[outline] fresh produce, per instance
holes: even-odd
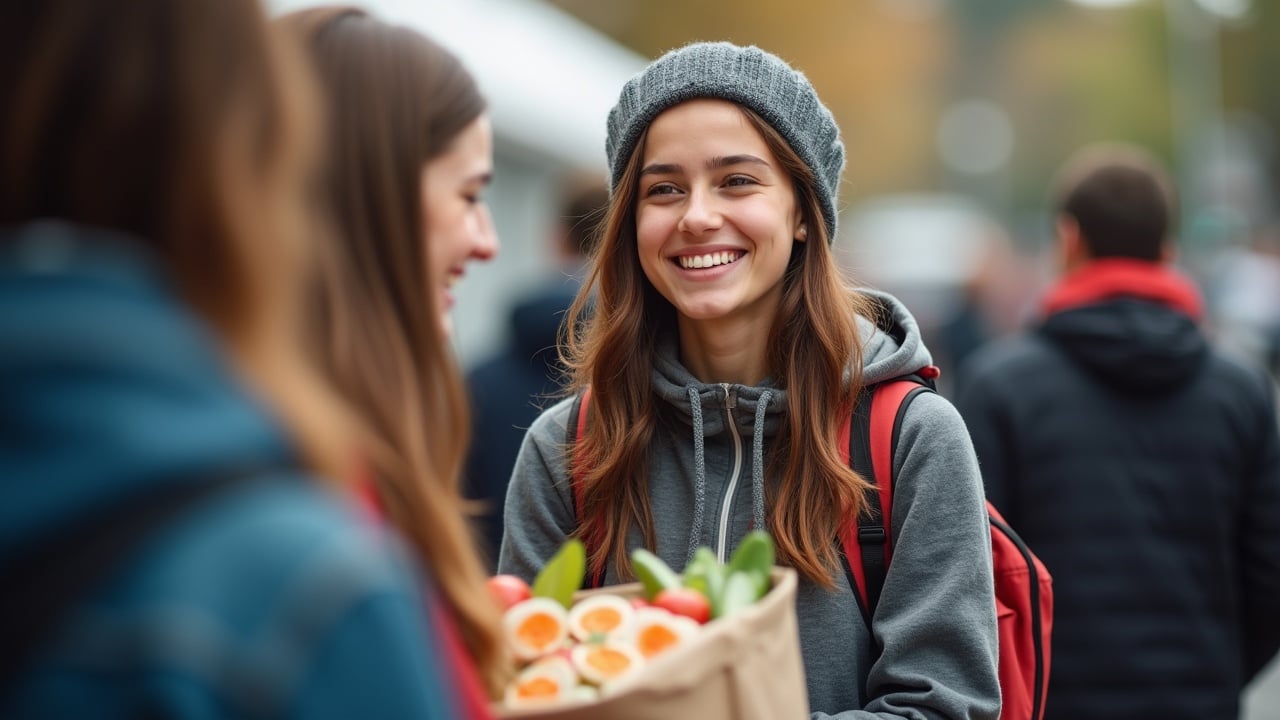
[[[701,627],[697,622],[687,617],[676,615],[657,607],[650,607],[637,611],[629,634],[633,643],[645,659],[650,659],[691,640]]]
[[[631,555],[632,565],[637,577],[643,586],[646,599],[653,600],[663,590],[681,587],[681,578],[660,558],[650,551],[641,548],[633,551]]]
[[[626,628],[630,623],[635,612],[629,601],[617,595],[601,594],[587,597],[572,606],[568,615],[569,628],[573,637],[582,642],[598,639],[604,639]]]
[[[701,624],[710,620],[711,612],[710,602],[705,595],[691,588],[678,587],[665,589],[659,592],[652,606],[666,610],[673,614],[687,617]]]
[[[568,612],[555,600],[550,598],[534,597],[517,604],[504,613],[503,619],[504,629],[510,647],[518,660],[534,660],[551,653],[564,646],[568,635]]]
[[[498,574],[487,579],[487,587],[490,593],[498,604],[500,609],[505,611],[521,601],[529,599],[532,595],[531,587],[520,577],[507,574]]]
[[[656,657],[695,639],[702,625],[748,608],[768,591],[775,554],[772,538],[765,532],[750,532],[723,565],[709,547],[698,548],[682,574],[676,572],[653,552],[637,548],[629,556],[642,593],[638,598],[595,591],[574,602],[574,593],[581,587],[586,571],[585,546],[576,538],[566,542],[536,577],[531,587],[511,576],[495,576],[489,580],[490,591],[505,609],[503,621],[507,644],[521,665],[516,678],[508,687],[503,700],[508,707],[534,706],[595,698],[642,672],[645,665]]]
[[[567,609],[572,605],[573,594],[581,587],[585,573],[586,561],[584,544],[578,538],[572,538],[564,543],[535,579],[532,589],[533,596],[551,598],[559,602]]]
[[[531,664],[521,670],[514,681],[509,684],[504,695],[504,701],[507,706],[515,708],[545,704],[553,704],[573,699],[579,683],[577,674],[567,659],[558,655],[550,655]]]
[[[726,570],[730,576],[738,572],[747,573],[755,579],[757,587],[757,598],[766,594],[770,584],[770,573],[775,561],[775,550],[771,535],[762,531],[752,531],[747,534],[730,557]]]
[[[699,547],[684,573],[683,582],[685,587],[695,590],[705,596],[709,602],[710,616],[714,618],[720,615],[720,608],[726,577],[726,567],[720,564],[715,554],[709,547]]]
[[[757,581],[750,573],[738,571],[728,574],[720,600],[718,617],[727,617],[753,604],[759,597],[758,590],[759,586]]]
[[[602,686],[611,682],[616,682],[634,674],[642,668],[645,660],[633,643],[613,639],[596,642],[587,642],[575,646],[571,652],[572,666],[587,683],[596,686]]]

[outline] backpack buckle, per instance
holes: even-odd
[[[884,544],[886,541],[886,530],[881,526],[872,526],[870,527],[859,527],[858,532],[858,539],[860,544]]]

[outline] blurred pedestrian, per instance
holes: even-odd
[[[1053,200],[1061,277],[1042,299],[1043,318],[1031,331],[981,349],[959,379],[957,402],[975,442],[988,495],[1055,575],[1055,616],[1046,719],[1238,718],[1240,691],[1280,647],[1280,457],[1273,397],[1266,374],[1211,349],[1201,328],[1203,312],[1199,290],[1173,266],[1175,197],[1165,170],[1148,153],[1122,144],[1083,148],[1060,172]]]
[[[353,445],[338,404],[301,359],[296,313],[304,270],[301,192],[315,141],[311,87],[294,47],[271,36],[264,10],[256,0],[135,0],[122,4],[45,0],[38,3],[0,3],[0,333],[0,574],[3,579],[0,715],[6,718],[267,717],[457,717],[443,658],[430,650],[439,640],[424,614],[415,576],[384,538],[312,474],[342,477]]]
[[[518,301],[511,310],[508,343],[501,351],[478,363],[468,372],[468,387],[471,397],[473,438],[465,473],[466,496],[481,503],[478,528],[491,571],[495,568],[503,530],[503,506],[506,490],[525,431],[544,407],[560,397],[565,371],[560,359],[562,321],[579,288],[598,225],[608,200],[608,187],[602,178],[587,176],[566,181],[549,245],[556,261],[557,275]]]
[[[405,535],[443,601],[441,609],[458,631],[464,652],[455,666],[470,716],[487,716],[488,697],[498,694],[507,674],[498,610],[485,587],[486,574],[470,531],[460,487],[460,474],[469,440],[467,397],[449,343],[452,288],[471,261],[486,261],[497,252],[497,239],[482,195],[493,173],[492,134],[486,104],[472,76],[453,55],[417,31],[381,20],[353,7],[324,7],[295,12],[279,20],[303,39],[319,78],[331,129],[324,181],[324,212],[332,216],[337,231],[323,258],[323,281],[314,306],[314,334],[325,368],[359,418],[366,433],[366,500]]]
[[[1237,353],[1268,368],[1274,379],[1280,380],[1280,227],[1274,224],[1250,230],[1244,243],[1226,248],[1216,257],[1208,283],[1210,312],[1215,322],[1214,340],[1218,347]]]
[[[814,716],[996,718],[999,710],[996,619],[989,531],[975,456],[955,409],[937,393],[920,394],[903,417],[891,521],[894,556],[872,621],[864,623],[835,542],[843,520],[864,510],[867,485],[841,458],[836,438],[866,384],[933,369],[914,319],[894,297],[847,286],[831,250],[844,150],[834,119],[804,75],[764,50],[721,42],[688,44],[659,58],[626,84],[607,121],[612,198],[589,275],[568,319],[585,327],[568,345],[573,391],[591,387],[590,420],[573,453],[582,493],[578,503],[571,486],[566,431],[575,401],[569,398],[544,412],[528,431],[508,493],[500,570],[531,578],[569,535],[588,540],[591,568],[609,584],[630,576],[629,552],[643,545],[681,571],[699,546],[710,546],[723,562],[751,529],[767,529],[776,540],[779,561],[801,575],[796,606],[808,697]]]

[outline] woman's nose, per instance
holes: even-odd
[[[486,261],[495,257],[499,249],[499,238],[493,225],[491,215],[487,205],[478,208],[471,256],[476,259]]]
[[[698,235],[718,229],[722,225],[723,217],[716,203],[714,196],[708,191],[695,189],[688,195],[682,215],[678,224],[678,231]]]

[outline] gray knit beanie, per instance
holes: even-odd
[[[831,242],[835,237],[837,224],[836,201],[845,158],[844,149],[833,115],[821,102],[807,78],[778,57],[755,46],[742,47],[727,42],[694,43],[668,52],[626,83],[608,118],[606,149],[609,161],[611,190],[615,190],[641,134],[659,113],[682,102],[697,98],[718,98],[736,102],[753,110],[780,133],[817,178],[816,192]]]

